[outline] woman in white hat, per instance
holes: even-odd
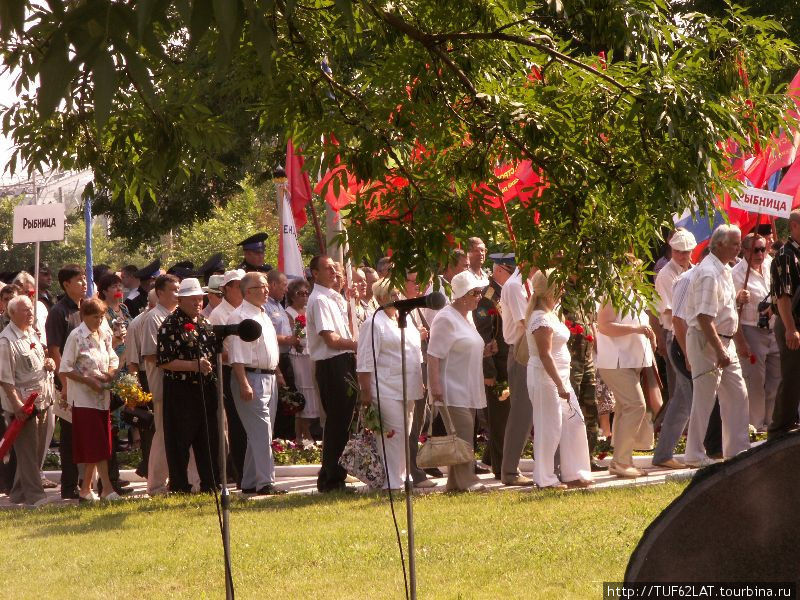
[[[384,446],[388,475],[384,488],[401,489],[406,476],[404,431],[410,431],[414,402],[424,397],[422,366],[421,337],[418,330],[413,325],[406,328],[405,344],[407,404],[403,409],[403,395],[401,334],[398,322],[397,309],[392,307],[376,313],[374,318],[368,318],[360,328],[356,370],[360,386],[362,404],[374,404],[379,411],[383,433],[383,441],[379,445],[379,453],[383,456]],[[380,305],[385,305],[399,299],[398,291],[393,288],[389,279],[383,278],[373,284],[373,296]],[[436,484],[426,483],[423,487],[431,487]],[[380,391],[380,404],[376,399]]]
[[[570,485],[586,487],[592,484],[591,468],[586,429],[581,409],[570,381],[571,354],[567,346],[571,332],[553,310],[562,295],[560,288],[549,281],[553,269],[546,272],[538,271],[532,280],[533,294],[529,302],[526,326],[529,357],[527,368],[527,386],[533,409],[534,439],[534,483],[540,488],[566,489]],[[560,448],[560,462],[561,480],[554,474],[554,454]]]
[[[482,337],[477,331],[470,315],[477,307],[485,287],[489,284],[488,280],[478,278],[468,270],[454,275],[451,281],[452,303],[437,313],[431,325],[428,353],[428,383],[433,402],[437,404],[445,404],[452,420],[456,435],[473,446],[475,410],[486,407],[482,362],[487,349]],[[474,470],[474,460],[449,467],[446,490],[479,491],[483,489]]]

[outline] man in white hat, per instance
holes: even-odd
[[[230,344],[230,337],[223,342],[223,389],[224,403],[228,429],[228,440],[234,481],[240,486],[244,466],[247,443],[247,436],[236,408],[231,390],[231,383],[232,373],[227,350]],[[241,305],[243,298],[240,283],[245,274],[244,269],[228,270],[224,275],[220,287],[223,295],[221,303],[212,311],[209,321],[213,326],[226,325],[231,314]]]
[[[684,377],[676,367],[670,351],[674,337],[672,318],[673,306],[672,302],[674,284],[682,274],[692,268],[691,257],[692,251],[697,245],[693,233],[679,227],[670,239],[671,259],[658,273],[655,284],[657,294],[656,305],[659,320],[652,325],[661,327],[657,337],[661,345],[660,349],[667,362],[667,375],[669,394],[669,401],[662,425],[661,433],[654,454],[653,465],[666,468],[684,468],[683,464],[673,458],[674,447],[683,432],[691,405],[691,381]]]
[[[219,478],[218,457],[217,399],[215,370],[218,342],[208,321],[200,314],[205,294],[196,278],[182,279],[177,292],[177,307],[165,318],[158,331],[157,364],[163,371],[163,416],[164,438],[169,475],[169,488],[171,493],[189,493],[192,489],[188,476],[190,450],[193,450],[199,476],[201,492],[213,491]]]
[[[209,277],[208,285],[201,289],[207,294],[208,302],[201,312],[202,316],[208,319],[213,311],[223,300],[223,293],[221,287],[224,280],[224,274],[214,274]]]

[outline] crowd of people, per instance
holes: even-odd
[[[264,232],[241,241],[245,261],[230,270],[218,254],[198,268],[186,260],[163,272],[158,260],[145,267],[94,267],[96,293],[87,298],[87,277],[81,265],[66,264],[56,272],[61,295],[50,295],[50,270],[39,268],[39,297],[34,300],[36,283],[28,272],[15,273],[0,291],[0,389],[5,426],[26,417],[25,402],[36,391],[35,409],[14,443],[11,462],[1,467],[0,486],[12,502],[34,507],[46,502],[45,488],[60,485],[61,497],[90,502],[120,499],[127,491],[114,454],[120,413],[127,410],[109,389],[119,372],[133,374],[153,399],[128,423],[144,454],[137,472],[147,479],[147,494],[208,492],[220,483],[217,386],[222,385],[230,478],[245,494],[278,494],[272,445],[277,429],[300,441],[322,436],[322,461],[316,484],[320,493],[347,489],[348,474],[339,462],[362,407],[378,407],[387,471],[385,488],[401,489],[406,476],[403,431],[410,431],[411,477],[416,488],[432,487],[443,474],[439,468],[419,469],[415,458],[425,431],[454,434],[473,448],[481,429],[488,439],[482,458],[447,467],[446,490],[482,490],[478,473],[491,473],[505,485],[560,489],[592,486],[594,472],[606,470],[625,479],[648,474],[634,463],[633,451],[654,449],[652,465],[665,469],[704,466],[749,449],[751,427],[775,437],[798,427],[800,344],[796,314],[800,314],[800,210],[789,219],[790,238],[781,245],[762,229],[743,237],[736,226],[718,226],[697,266],[691,264],[697,243],[690,232],[681,228],[671,233],[665,255],[655,266],[655,304],[650,304],[632,288],[620,291],[627,304],[615,307],[607,297],[578,298],[573,277],[502,252],[489,257],[483,240],[471,237],[437,273],[396,273],[390,257],[349,269],[324,254],[311,259],[304,277],[289,277],[264,263]],[[447,297],[444,309],[411,309],[403,348],[397,310],[390,303],[422,296],[421,280]],[[46,480],[41,469],[58,420],[61,469],[60,484]],[[219,326],[237,326],[245,320],[257,321],[262,333],[253,341],[221,333]],[[535,462],[532,479],[521,473],[519,459],[532,436]],[[606,468],[595,459],[599,440],[613,445],[613,459]],[[288,393],[303,400],[294,411],[278,409]],[[673,455],[683,433],[688,435],[683,463]]]

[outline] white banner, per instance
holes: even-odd
[[[15,207],[13,215],[13,244],[48,241],[62,241],[64,237],[64,228],[65,218],[64,205],[60,203],[53,203],[44,205],[20,205]]]
[[[745,188],[741,197],[731,197],[731,206],[752,213],[758,213],[788,219],[792,209],[793,197],[789,195],[756,188],[749,187]]]
[[[281,227],[280,239],[279,262],[279,269],[288,277],[293,277],[304,278],[304,268],[300,250],[297,238],[297,231],[289,198],[288,190],[283,193],[280,228]]]

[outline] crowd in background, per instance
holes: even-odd
[[[791,215],[789,239],[782,245],[763,229],[743,237],[735,226],[718,226],[701,258],[693,234],[680,228],[670,234],[665,255],[654,265],[655,303],[650,303],[633,289],[621,290],[627,305],[615,308],[606,297],[579,298],[574,287],[575,275],[542,268],[504,252],[488,256],[483,240],[471,237],[437,273],[394,273],[390,257],[349,269],[325,255],[312,258],[304,277],[289,277],[264,263],[264,232],[241,241],[245,261],[230,270],[216,254],[198,268],[186,260],[163,272],[157,260],[142,269],[130,264],[115,272],[101,264],[92,273],[97,292],[87,299],[87,275],[79,265],[63,265],[56,274],[61,295],[51,295],[51,271],[39,268],[39,297],[33,302],[35,282],[29,272],[18,272],[0,290],[0,386],[5,427],[25,418],[24,403],[34,390],[39,396],[13,447],[12,460],[0,471],[0,487],[14,503],[36,506],[46,502],[45,488],[60,486],[61,497],[89,502],[120,499],[128,490],[115,457],[120,427],[143,452],[137,474],[147,478],[147,494],[207,492],[220,483],[217,386],[222,385],[230,478],[245,494],[277,494],[272,440],[277,436],[322,441],[322,462],[316,484],[320,492],[347,490],[350,478],[339,462],[362,406],[378,407],[387,471],[385,487],[400,489],[406,476],[403,430],[409,432],[413,486],[431,487],[444,475],[438,467],[418,468],[415,455],[427,434],[454,433],[473,448],[479,431],[488,437],[483,457],[447,467],[446,489],[476,491],[484,488],[477,474],[490,472],[505,485],[563,489],[593,485],[593,472],[602,471],[627,479],[648,475],[634,459],[634,451],[654,449],[652,466],[661,469],[701,467],[750,448],[750,429],[779,436],[797,427],[800,338],[795,321],[800,285],[800,212]],[[109,388],[120,373],[131,373],[152,397],[150,406],[125,407]],[[390,303],[438,291],[447,297],[444,309],[416,308],[407,313],[406,346],[401,345],[399,313]],[[59,483],[45,479],[42,465],[56,428],[62,470]],[[533,479],[521,474],[519,460],[532,437],[534,453]],[[601,441],[613,445],[613,460],[606,468],[595,459]],[[260,335],[223,335],[224,325],[243,333],[247,321],[259,323]],[[686,451],[682,463],[672,454],[686,432]],[[408,404],[403,405],[403,361]]]

